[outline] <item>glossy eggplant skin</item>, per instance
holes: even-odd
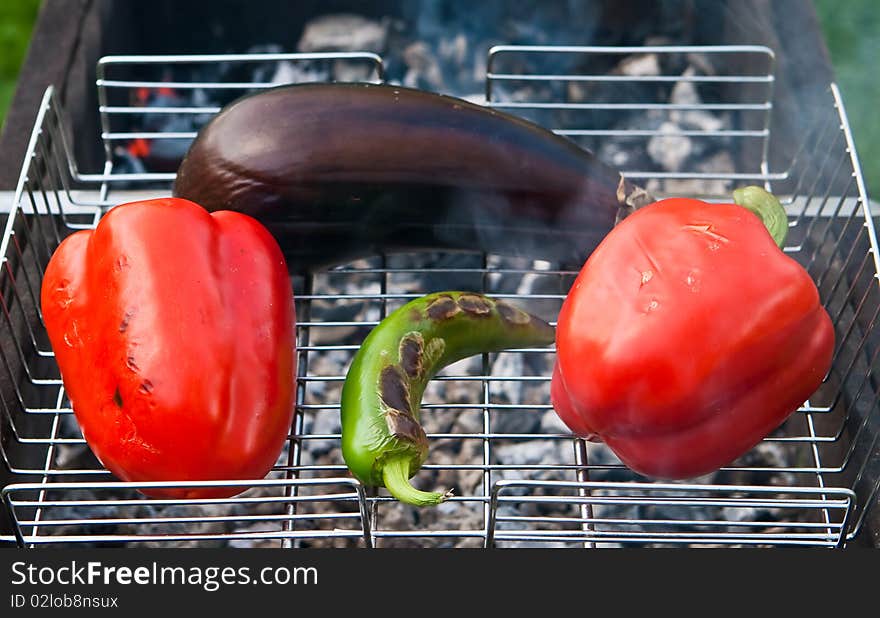
[[[323,83],[284,86],[241,98],[227,106],[200,131],[178,169],[173,195],[195,201],[209,210],[235,210],[257,218],[276,236],[292,271],[306,272],[378,252],[413,249],[476,250],[554,260],[578,267],[619,218],[644,200],[644,191],[630,184],[617,172],[574,143],[523,119],[452,97],[389,85]]]

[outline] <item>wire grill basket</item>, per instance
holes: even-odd
[[[416,482],[456,486],[456,497],[435,509],[417,510],[352,480],[339,456],[338,397],[347,365],[369,328],[406,301],[434,289],[467,288],[511,299],[552,322],[576,273],[551,262],[485,254],[401,254],[373,256],[327,271],[294,278],[297,309],[298,377],[295,417],[287,445],[270,475],[235,498],[203,500],[147,499],[135,490],[142,485],[116,481],[90,456],[69,405],[41,320],[38,299],[42,272],[58,242],[74,230],[93,227],[108,208],[125,201],[168,194],[175,173],[122,166],[119,148],[141,140],[180,153],[225,99],[278,84],[269,79],[281,66],[297,68],[298,79],[338,78],[340,72],[376,81],[383,80],[382,58],[369,53],[106,57],[99,62],[97,81],[106,165],[99,173],[81,173],[73,156],[71,132],[52,87],[42,101],[0,248],[2,455],[13,481],[1,490],[13,532],[1,540],[23,546],[68,544],[270,546],[448,546],[789,545],[842,546],[859,535],[880,483],[877,353],[878,257],[874,225],[843,104],[835,84],[828,85],[827,101],[784,170],[770,170],[774,72],[772,51],[763,47],[502,47],[490,50],[484,103],[531,118],[593,149],[606,142],[620,145],[608,160],[659,197],[682,192],[722,201],[736,184],[761,183],[781,197],[789,215],[790,234],[785,251],[808,269],[835,324],[837,339],[833,367],[821,388],[779,429],[737,462],[709,477],[678,483],[653,483],[630,472],[602,447],[573,438],[555,419],[548,401],[553,349],[514,350],[463,361],[448,368],[430,385],[422,408],[432,452]],[[631,155],[685,137],[691,149],[707,142],[742,155],[727,169],[707,168],[699,156],[672,171],[635,167]],[[592,72],[593,60],[638,55],[663,58],[671,54],[700,56],[717,68],[715,72]],[[217,95],[207,103],[196,96],[158,106],[144,105],[142,95],[159,89]],[[641,96],[665,88],[687,88],[710,95],[659,101]],[[670,130],[666,119],[712,114],[723,121]],[[261,67],[249,81],[234,77],[242,66]],[[621,114],[648,120],[639,126],[619,122]]]

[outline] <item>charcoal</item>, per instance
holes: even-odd
[[[480,533],[485,526],[483,497],[498,480],[650,482],[626,468],[605,444],[549,436],[572,434],[549,404],[549,381],[492,380],[489,385],[490,404],[512,404],[523,408],[485,411],[483,380],[432,380],[425,393],[422,422],[428,434],[461,434],[460,438],[432,438],[428,463],[412,480],[420,489],[454,488],[456,496],[480,498],[472,501],[451,500],[432,509],[419,509],[388,500],[379,502],[375,529],[412,532],[454,529]],[[494,270],[554,270],[555,264],[474,253],[424,252],[372,257],[315,276],[313,292],[331,298],[297,302],[298,317],[314,323],[350,322],[354,325],[309,327],[309,346],[341,347],[307,352],[308,376],[333,379],[305,381],[304,408],[298,411],[302,434],[332,437],[298,440],[298,477],[348,476],[341,453],[339,409],[342,379],[358,346],[371,330],[361,322],[375,322],[407,301],[393,296],[456,289],[532,297],[514,301],[544,319],[555,320],[574,275],[480,271],[487,265]],[[570,20],[572,10],[599,10],[579,4],[518,0],[513,9],[500,3],[467,3],[433,0],[403,4],[400,19],[372,19],[352,13],[322,14],[306,24],[297,43],[271,42],[240,51],[251,53],[366,51],[381,54],[387,82],[446,93],[484,105],[488,50],[494,44],[542,44],[607,42],[608,33],[583,31],[584,19]],[[503,80],[492,83],[492,102],[661,103],[688,105],[718,102],[720,94],[709,85],[687,81],[689,77],[718,74],[709,56],[702,53],[643,53],[604,56],[510,54],[492,68],[497,74],[605,74],[634,77],[680,75],[687,79],[673,82],[643,81],[615,82]],[[729,113],[708,110],[514,111],[551,129],[600,128],[618,132],[659,131],[659,136],[625,135],[573,138],[608,163],[624,171],[730,173],[737,171],[731,141],[720,137],[679,135],[683,132],[715,132],[735,128],[737,119]],[[254,534],[283,531],[284,521],[205,520],[201,518],[284,516],[289,504],[270,500],[212,505],[156,505],[143,498],[126,507],[78,506],[45,509],[45,518],[56,520],[131,517],[140,519],[197,518],[197,522],[161,522],[132,525],[46,526],[40,533],[51,534]],[[361,81],[372,78],[368,62],[310,60],[174,66],[149,77],[158,80],[276,84],[318,81]],[[768,522],[767,528],[751,526],[749,532],[770,532],[774,521],[791,516],[779,509],[760,507],[716,507],[629,503],[592,505],[592,517],[622,522],[594,524],[597,531],[675,532],[681,525],[631,525],[632,520]],[[740,468],[783,468],[797,464],[789,444],[765,441],[736,462],[737,469],[721,471],[696,480],[703,483],[794,485],[800,480],[790,473],[745,470]],[[465,359],[443,370],[441,377],[485,375],[500,378],[550,375],[556,355],[544,352],[521,354],[502,353]],[[511,487],[502,495],[524,500],[499,503],[498,517],[583,517],[575,502],[529,501],[528,497],[575,495],[541,487]],[[187,140],[152,140],[148,157],[128,143],[113,147],[114,173],[150,173],[181,159]],[[689,19],[675,2],[658,4],[662,19],[644,20],[619,43],[674,46],[687,33]],[[140,90],[131,104],[161,107],[224,106],[244,93],[238,89],[159,89]],[[733,188],[728,179],[650,179],[646,188],[657,195],[724,196]],[[295,530],[357,529],[359,520],[310,520],[307,515],[357,510],[354,502],[316,501],[297,504]],[[210,115],[130,114],[124,131],[197,132]],[[413,537],[378,539],[380,547],[480,547],[482,537]],[[101,467],[86,445],[58,444],[55,465],[63,469]],[[582,531],[581,522],[537,523],[520,520],[498,522],[498,531]],[[279,547],[279,539],[249,539],[172,543],[177,546]],[[102,500],[139,498],[134,491],[83,490],[66,494],[67,499]],[[503,468],[484,471],[486,416],[492,433],[530,435],[523,439],[492,439],[490,463]],[[296,540],[300,547],[350,547],[364,544],[358,538]],[[242,498],[278,498],[286,490],[278,487],[256,487],[242,494]],[[60,437],[82,437],[72,415],[61,416]],[[275,478],[287,473],[292,445],[287,444],[279,457]],[[501,541],[502,546],[571,546],[560,542]],[[592,496],[634,496],[634,490],[594,489]],[[576,447],[585,449],[588,469],[574,470]],[[391,296],[384,301],[332,297],[378,295],[384,288]],[[300,487],[299,494],[318,496],[336,489]],[[674,491],[645,493],[646,497],[694,495]],[[387,275],[345,269],[394,269]],[[385,490],[370,489],[368,495],[387,497]],[[568,466],[564,469],[533,469],[554,464]],[[692,523],[688,531],[706,530]]]
[[[525,411],[513,410],[505,410],[504,412],[496,416],[492,423],[492,431],[496,433],[513,434],[527,434],[535,432],[539,426],[541,417],[538,412],[529,410]]]
[[[540,431],[547,434],[569,434],[572,432],[564,423],[556,412],[552,409],[544,412],[541,418]]]
[[[338,435],[341,431],[340,415],[333,410],[320,410],[310,414],[304,425],[303,433],[307,435],[327,435],[334,434]],[[307,440],[304,446],[305,450],[309,455],[313,459],[329,453],[332,449],[339,446],[339,438],[334,439]]]
[[[693,530],[699,530],[700,526],[696,524],[684,524],[685,521],[701,521],[718,520],[721,516],[719,507],[703,506],[697,507],[683,504],[667,503],[640,505],[638,509],[639,517],[654,520],[669,520],[677,523],[671,524],[652,525],[645,528],[652,531]],[[661,500],[665,498],[681,499],[694,498],[694,492],[674,491],[658,491],[651,492],[651,498],[655,497]]]
[[[705,165],[706,157],[727,144],[725,140],[713,135],[681,135],[682,131],[713,133],[729,127],[729,117],[702,109],[674,109],[669,111],[669,119],[661,123],[658,129],[662,134],[653,137],[649,140],[647,148],[648,154],[661,170],[670,172],[691,171],[699,171],[698,166]],[[677,105],[696,106],[703,102],[694,82],[684,80],[674,84],[668,102]],[[700,74],[699,70],[690,64],[681,75],[687,77]],[[705,189],[695,194],[707,193]]]
[[[495,447],[494,451],[499,463],[510,464],[532,465],[550,462],[563,462],[571,459],[570,453],[571,449],[570,444],[557,440],[538,440],[531,439],[500,444]]]
[[[476,410],[472,411],[463,411],[457,414],[452,426],[451,431],[457,433],[467,433],[474,434],[482,432],[484,420],[483,415],[481,410]]]
[[[608,82],[598,81],[568,81],[565,95],[569,102],[593,104],[616,103],[654,103],[667,101],[669,88],[666,83],[654,81],[638,81],[637,77],[654,77],[662,74],[661,57],[653,53],[638,53],[624,56],[606,72],[610,75],[632,77],[634,80]],[[572,114],[566,121],[566,127],[578,128],[582,127],[611,128],[616,130],[653,129],[657,124],[651,117],[653,113],[636,110],[618,110],[612,117],[607,111],[595,110]],[[620,137],[601,137],[585,146],[594,150],[619,144]],[[618,151],[625,152],[633,150],[632,143],[619,145]],[[638,169],[613,163],[611,157],[602,159],[623,169]],[[596,71],[585,69],[579,72],[591,73]]]

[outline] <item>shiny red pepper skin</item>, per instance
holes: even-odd
[[[42,314],[68,396],[87,443],[106,468],[125,481],[165,481],[263,478],[275,463],[289,432],[293,407],[294,371],[294,307],[290,281],[283,256],[273,237],[255,219],[233,212],[210,213],[187,200],[169,198],[123,204],[108,211],[95,230],[78,231],[61,242],[46,269],[41,292]],[[240,487],[174,488],[143,491],[150,496],[199,498],[228,496],[245,490]]]
[[[604,239],[584,265],[564,303],[557,326],[557,359],[550,394],[557,413],[575,434],[606,443],[630,469],[650,477],[670,479],[689,478],[709,473],[732,462],[775,429],[819,387],[830,365],[834,343],[833,325],[807,272],[778,248],[759,217],[736,204],[710,204],[694,199],[667,199],[645,207],[626,218]]]

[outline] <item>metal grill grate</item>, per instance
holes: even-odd
[[[381,81],[382,59],[372,54],[291,54],[228,56],[119,57],[101,59],[98,83],[106,166],[101,173],[80,173],[71,154],[71,136],[51,87],[43,99],[2,243],[0,369],[4,461],[15,481],[1,492],[15,532],[2,540],[27,546],[65,543],[258,546],[365,546],[843,545],[858,533],[880,484],[876,322],[880,309],[875,229],[839,91],[830,84],[827,103],[785,171],[770,171],[773,58],[770,49],[755,47],[620,48],[501,46],[489,52],[486,104],[527,116],[589,147],[615,142],[620,156],[647,151],[653,138],[717,140],[723,150],[744,154],[729,170],[704,170],[698,157],[676,171],[621,167],[659,197],[683,191],[721,201],[736,183],[761,182],[783,198],[792,228],[785,251],[808,269],[835,324],[838,339],[833,368],[820,390],[781,428],[729,468],[689,483],[651,483],[627,470],[604,447],[575,439],[556,421],[548,403],[553,349],[515,350],[462,361],[448,368],[428,387],[422,412],[432,451],[416,481],[426,488],[454,485],[457,497],[435,509],[416,510],[349,479],[338,449],[339,392],[349,362],[368,329],[407,300],[439,289],[466,288],[510,299],[552,322],[576,273],[553,263],[485,254],[401,254],[370,257],[336,269],[294,279],[297,308],[298,374],[296,413],[288,444],[268,478],[237,497],[223,500],[154,500],[135,492],[139,485],[114,481],[89,454],[70,409],[41,320],[38,303],[41,275],[53,250],[72,230],[93,227],[107,207],[126,201],[168,194],[173,172],[125,167],[118,150],[136,140],[184,146],[227,97],[274,85],[266,76],[255,82],[235,78],[241,65],[262,67],[249,75],[277,75],[280,66],[302,79],[328,79],[342,73]],[[695,54],[720,68],[750,66],[749,72],[641,75],[600,73],[591,70],[602,58],[637,54]],[[671,132],[662,123],[644,127],[615,124],[621,111],[644,113],[653,121],[689,113],[721,113],[725,125]],[[687,103],[638,99],[645,86],[687,84],[716,93],[714,99]],[[189,93],[182,101],[147,107],[137,96],[164,88]],[[735,84],[738,98],[724,98],[727,84]],[[153,131],[149,120],[174,119]],[[527,66],[563,68],[538,73]]]

